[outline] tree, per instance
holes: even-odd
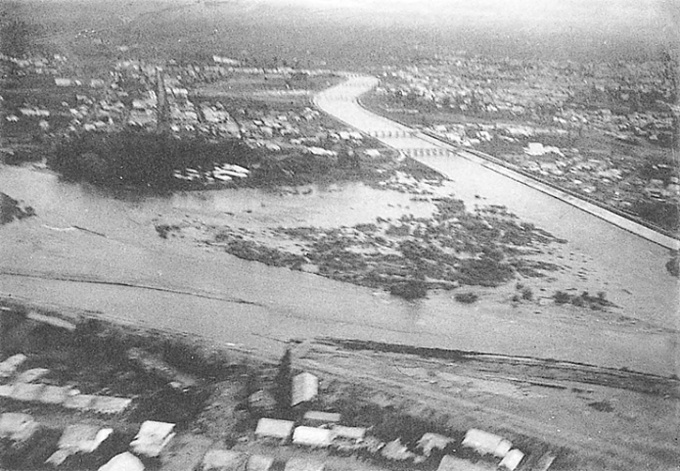
[[[0,32],[0,51],[7,56],[19,58],[25,56],[29,51],[31,30],[31,26],[23,20],[17,19],[13,19],[7,20],[3,19]]]
[[[290,348],[287,348],[279,364],[277,374],[275,380],[275,397],[278,411],[285,415],[289,413],[291,408],[292,392],[292,377],[291,354]]]

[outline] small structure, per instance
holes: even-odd
[[[325,471],[325,464],[318,461],[300,458],[291,458],[285,465],[284,471]]]
[[[439,434],[431,433],[425,433],[418,442],[418,446],[423,450],[423,454],[429,457],[433,449],[442,450],[446,448],[450,444],[454,442],[454,440],[448,437]]]
[[[294,422],[290,421],[266,418],[261,418],[258,422],[255,434],[257,437],[264,438],[272,438],[282,440],[286,440],[290,437],[294,427]]]
[[[14,375],[16,371],[27,359],[26,355],[20,354],[16,354],[6,359],[0,363],[0,378],[8,378]]]
[[[363,440],[366,434],[366,428],[360,427],[352,427],[336,425],[332,427],[332,429],[334,440],[344,441],[348,441],[352,442],[357,443]]]
[[[42,391],[40,396],[39,401],[44,404],[55,405],[62,405],[66,400],[69,396],[71,389],[67,387],[61,387],[49,385],[46,385]]]
[[[92,453],[113,433],[113,429],[109,428],[100,428],[94,425],[82,424],[68,425],[62,434],[58,443],[58,449],[45,462],[59,467],[69,456],[79,453]]]
[[[338,413],[334,413],[315,411],[309,411],[304,414],[303,420],[306,424],[311,425],[320,425],[337,424],[341,419],[341,415]]]
[[[44,384],[20,383],[15,383],[12,393],[11,398],[18,401],[29,402],[34,402],[38,401],[41,395],[44,388]]]
[[[139,348],[130,348],[127,353],[127,357],[144,371],[167,381],[173,387],[180,389],[187,389],[195,387],[198,383],[198,379],[190,375],[180,371],[170,365],[158,356],[150,354]]]
[[[259,455],[253,455],[249,457],[246,467],[246,471],[269,471],[273,465],[274,459],[270,457]]]
[[[39,428],[39,424],[33,420],[32,416],[22,413],[8,412],[0,415],[0,438],[8,438],[12,441],[17,442],[21,442],[30,439]]]
[[[317,397],[318,391],[318,378],[310,373],[304,372],[295,376],[292,382],[291,405],[294,406],[301,403],[311,401]]]
[[[272,393],[268,391],[264,390],[258,390],[249,396],[248,401],[248,405],[251,410],[255,410],[263,412],[270,412],[274,410],[276,406],[276,400]]]
[[[49,369],[43,368],[34,368],[24,371],[20,374],[18,376],[15,381],[19,383],[31,383],[36,381],[40,379],[49,373]]]
[[[132,451],[136,454],[151,457],[158,457],[161,453],[163,449],[175,435],[173,431],[175,424],[152,421],[145,421],[141,426],[139,432],[130,444]]]
[[[512,448],[512,443],[500,436],[476,429],[469,429],[462,443],[463,446],[471,448],[483,455],[488,454],[492,454],[497,457],[504,458]]]
[[[96,396],[92,395],[80,394],[75,394],[70,396],[64,401],[63,405],[65,408],[74,409],[78,410],[83,411],[91,410],[93,404]]]
[[[548,470],[556,458],[554,454],[550,452],[546,452],[546,453],[542,455],[534,465],[533,469],[536,471],[548,471]]]
[[[438,468],[437,471],[495,471],[496,467],[486,463],[475,463],[449,455],[445,455],[442,459]]]
[[[35,311],[30,311],[27,316],[28,319],[36,321],[42,323],[47,324],[51,326],[67,330],[71,332],[75,331],[76,327],[74,323],[59,318],[51,315],[45,315]]]
[[[129,407],[132,402],[132,399],[126,398],[103,396],[96,396],[90,406],[91,410],[101,414],[116,414],[122,412]]]
[[[98,471],[144,471],[145,468],[142,462],[134,455],[128,452],[125,452],[115,456],[105,464],[98,469]]]
[[[201,471],[239,471],[243,470],[248,459],[247,455],[244,453],[227,450],[214,449],[208,451],[205,455],[201,464]]]
[[[381,453],[382,456],[390,460],[399,461],[403,461],[417,457],[414,453],[410,452],[406,446],[402,444],[399,438],[398,438],[393,441],[388,443],[382,448]]]
[[[293,444],[318,448],[324,448],[330,446],[332,439],[332,433],[330,430],[326,429],[312,427],[300,426],[295,429],[293,436]]]
[[[512,449],[502,460],[499,464],[500,468],[506,469],[509,471],[513,471],[517,468],[524,457],[524,453],[517,449]]]

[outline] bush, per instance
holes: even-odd
[[[533,293],[531,289],[527,287],[527,288],[522,289],[521,294],[522,292],[522,299],[529,301],[531,301],[533,298]]]
[[[466,304],[471,304],[475,302],[480,298],[477,294],[470,292],[466,292],[468,293],[457,293],[454,297],[456,301]]]
[[[427,295],[427,285],[424,281],[418,280],[410,280],[405,282],[395,284],[390,287],[390,292],[392,295],[399,296],[405,299],[410,300],[422,298]]]
[[[570,302],[571,301],[571,297],[569,294],[562,291],[558,291],[554,293],[553,298],[556,304],[565,304]]]

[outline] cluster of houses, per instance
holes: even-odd
[[[259,419],[255,432],[258,439],[279,445],[289,445],[318,450],[329,449],[345,454],[362,451],[395,463],[421,463],[428,459],[435,450],[443,452],[448,449],[462,447],[476,452],[479,458],[488,457],[475,462],[448,454],[443,456],[438,467],[438,471],[516,471],[525,460],[525,453],[513,446],[512,442],[498,435],[476,429],[469,429],[459,445],[455,439],[436,433],[426,433],[419,439],[415,452],[402,444],[399,438],[387,443],[369,434],[370,428],[343,425],[341,413],[307,410],[299,421],[277,419],[264,417]],[[318,396],[318,379],[312,374],[305,372],[294,377],[292,383],[291,405],[311,404]],[[530,470],[537,471],[547,471],[556,457],[552,453],[547,453],[532,463]],[[273,404],[273,400],[267,401],[259,390],[249,398],[251,408],[265,408]],[[219,469],[239,471],[249,470],[270,471],[273,460],[267,463],[259,458],[260,467],[232,467]],[[325,469],[323,462],[315,461],[305,471],[321,471]]]
[[[248,447],[226,447],[205,437],[187,432],[177,433],[175,424],[156,420],[142,421],[133,439],[128,426],[121,430],[120,420],[108,420],[130,409],[133,400],[128,398],[83,394],[72,386],[58,386],[41,381],[50,373],[46,368],[23,368],[28,358],[22,354],[15,354],[0,362],[0,400],[19,405],[40,405],[78,413],[75,423],[59,426],[57,437],[44,442],[45,430],[56,430],[51,424],[42,423],[26,412],[5,412],[0,415],[0,445],[10,443],[12,450],[25,450],[26,455],[32,456],[31,447],[40,447],[45,454],[42,463],[32,463],[40,468],[64,469],[95,455],[98,471],[142,471],[147,468],[166,470],[187,469],[193,471],[267,471],[278,469],[289,471],[322,471],[329,468],[321,453],[308,453],[304,450],[333,450],[345,456],[361,452],[400,465],[423,463],[436,451],[466,448],[477,453],[478,459],[472,461],[451,454],[443,455],[437,471],[513,471],[517,469],[547,471],[555,456],[547,454],[527,467],[524,453],[503,437],[476,429],[469,429],[461,443],[449,437],[434,433],[425,433],[418,442],[416,450],[409,449],[397,439],[387,443],[370,434],[370,428],[344,425],[341,413],[312,409],[319,396],[319,378],[307,371],[291,377],[290,406],[303,413],[297,421],[266,417],[277,405],[271,392],[261,389],[248,397],[249,410],[262,414],[251,437],[258,443],[279,446],[292,445],[300,449],[283,464],[274,449],[270,454],[252,453]],[[179,392],[195,388],[199,382],[197,378],[177,370],[158,356],[137,348],[127,350],[127,358],[145,372],[165,381]],[[48,321],[58,327],[71,330],[75,327],[68,322],[52,318],[36,320]],[[201,444],[190,452],[182,451],[186,440]]]
[[[17,373],[18,369],[26,362],[27,357],[20,353],[9,357],[0,363],[0,393],[0,398],[25,403],[36,403],[49,406],[56,406],[75,411],[90,411],[102,414],[113,414],[122,412],[128,408],[133,401],[127,398],[98,395],[82,394],[78,389],[68,386],[57,386],[40,382],[50,371],[45,368],[33,368]]]
[[[200,171],[192,168],[178,169],[174,170],[173,175],[174,178],[187,181],[197,181],[210,184],[220,182],[230,182],[235,178],[240,179],[247,178],[250,174],[250,170],[235,164],[220,164],[214,166],[211,170],[205,171]]]
[[[143,471],[145,467],[143,460],[157,459],[175,435],[174,430],[175,424],[153,421],[145,421],[141,425],[135,437],[130,441],[128,450],[113,456],[104,465],[98,467],[98,471]],[[65,426],[61,432],[53,451],[45,461],[46,465],[56,468],[67,465],[70,457],[77,457],[94,453],[113,435],[115,429],[82,422]],[[43,426],[30,415],[22,412],[5,412],[0,415],[0,439],[7,439],[17,448],[30,442],[39,432]]]

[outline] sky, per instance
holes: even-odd
[[[559,31],[570,29],[594,29],[605,32],[626,32],[632,34],[658,34],[662,32],[670,34],[680,28],[679,18],[680,0],[340,0],[251,0],[255,3],[306,8],[318,14],[387,26],[394,24],[444,26],[473,25],[477,27],[516,27],[528,32]]]

